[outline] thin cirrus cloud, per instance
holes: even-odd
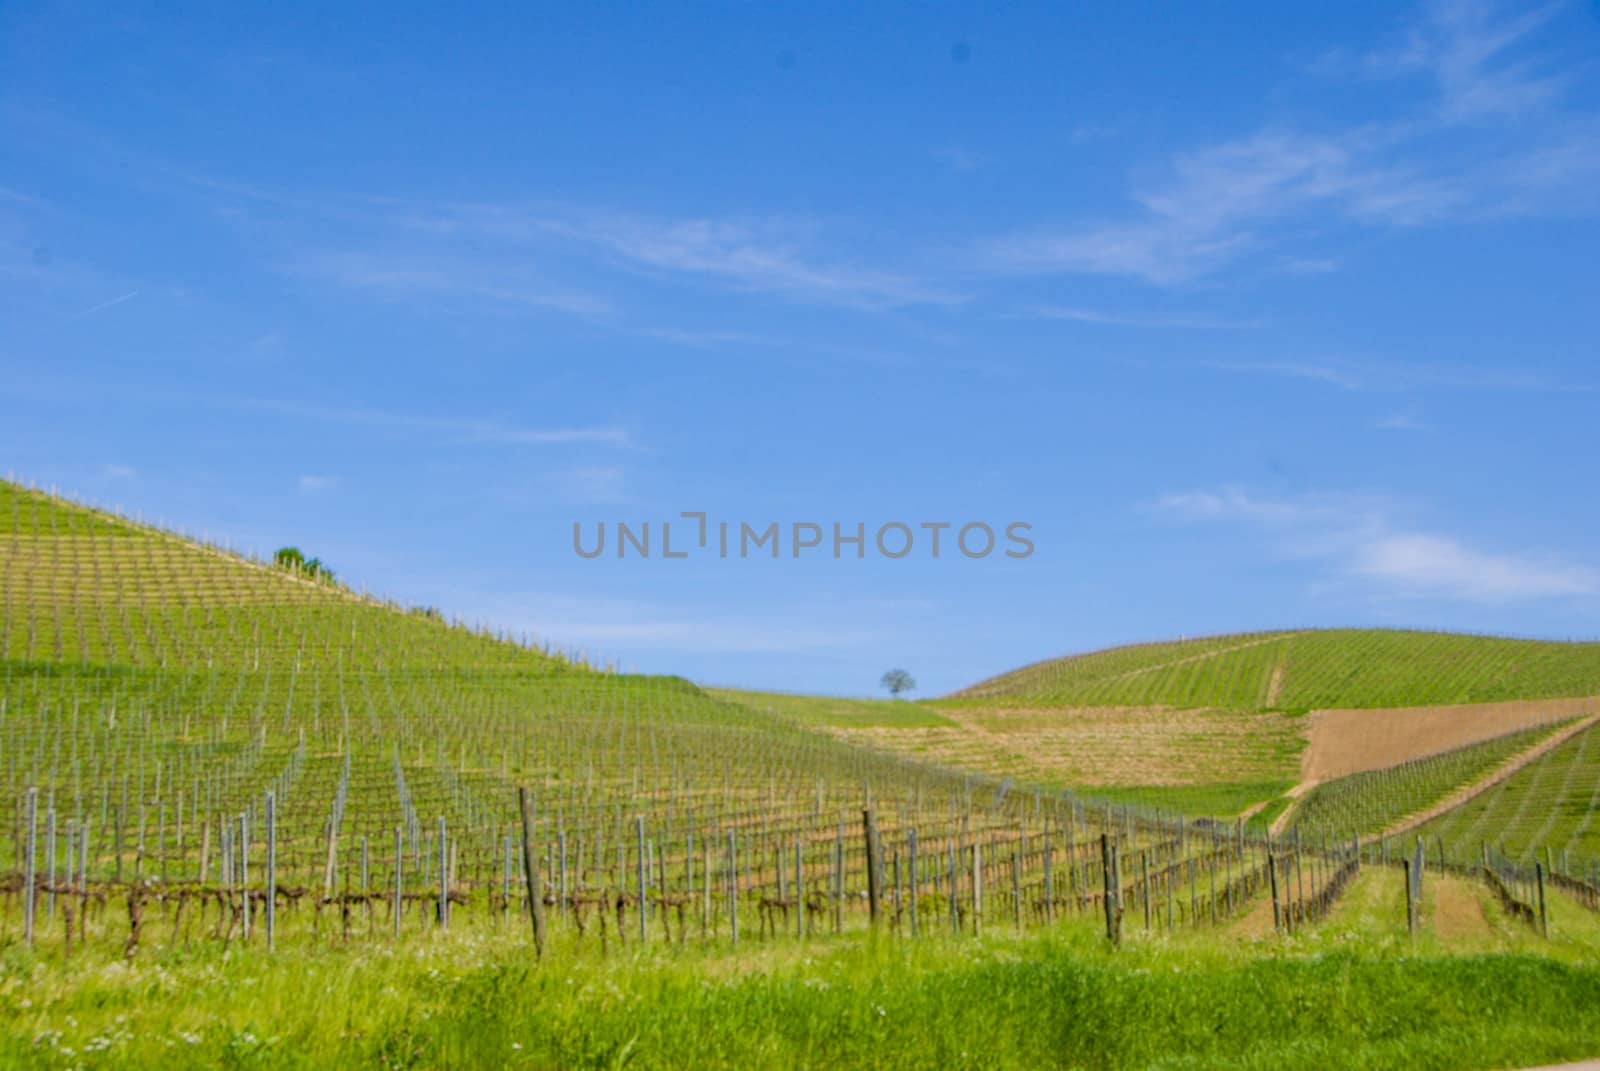
[[[223,397],[209,397],[207,403],[224,407],[270,412],[290,417],[328,423],[441,433],[466,442],[513,446],[595,445],[621,449],[633,446],[633,440],[625,428],[612,425],[554,427],[529,427],[485,419],[428,416],[361,406],[343,406],[278,399]]]
[[[563,312],[583,318],[601,318],[614,312],[611,301],[603,297],[552,283],[531,275],[525,264],[497,256],[472,258],[455,255],[406,253],[388,254],[357,250],[319,252],[303,256],[286,265],[292,273],[394,299],[425,295],[482,302],[496,305]]]
[[[1321,563],[1336,578],[1352,583],[1374,598],[1430,599],[1484,603],[1502,603],[1600,595],[1600,570],[1547,554],[1491,551],[1473,547],[1455,537],[1400,528],[1390,521],[1388,503],[1378,498],[1342,495],[1307,496],[1287,499],[1258,496],[1237,489],[1191,491],[1166,495],[1156,505],[1162,513],[1190,522],[1243,524],[1263,532],[1282,556]]]
[[[1063,321],[1115,327],[1192,329],[1197,330],[1249,330],[1265,326],[1262,320],[1232,320],[1185,316],[1146,316],[1079,307],[1037,306],[1028,311],[1027,315],[1038,319]]]
[[[1558,380],[1546,375],[1520,370],[1387,361],[1383,362],[1323,358],[1296,360],[1224,360],[1200,362],[1200,366],[1209,370],[1238,375],[1254,375],[1305,381],[1353,392],[1395,393],[1430,388],[1440,389],[1533,392],[1553,391],[1572,392],[1593,389],[1584,384]]]
[[[1126,218],[1034,228],[992,239],[980,250],[980,262],[992,270],[1017,273],[1078,273],[1136,277],[1161,286],[1190,282],[1336,222],[1371,227],[1405,228],[1530,214],[1591,211],[1600,203],[1600,130],[1596,116],[1559,110],[1565,76],[1549,72],[1530,50],[1550,14],[1505,13],[1473,0],[1433,4],[1400,45],[1355,58],[1325,57],[1310,73],[1325,77],[1394,78],[1423,74],[1428,80],[1427,99],[1408,116],[1305,130],[1284,123],[1178,154],[1166,162],[1163,179],[1130,193],[1137,210]],[[1279,264],[1325,266],[1325,258],[1291,256]]]
[[[632,214],[591,212],[559,208],[545,210],[482,204],[442,206],[421,217],[419,225],[445,235],[468,234],[492,239],[513,247],[546,244],[552,240],[633,270],[705,279],[742,291],[765,293],[798,302],[877,310],[917,305],[960,304],[963,296],[904,273],[859,264],[813,252],[815,226],[783,220],[736,220],[707,218],[661,219]]]
[[[292,272],[381,295],[408,296],[423,293],[565,312],[594,319],[620,315],[610,298],[553,284],[548,278],[578,266],[707,283],[738,292],[768,295],[794,302],[878,312],[911,306],[960,304],[966,296],[906,272],[862,264],[845,255],[819,251],[819,228],[810,222],[781,219],[664,218],[555,204],[418,202],[386,197],[342,197],[296,204],[308,222],[317,217],[346,233],[346,248],[326,248],[292,257],[281,266]],[[227,197],[228,189],[211,184],[206,188]],[[546,266],[541,274],[530,268],[535,263]]]

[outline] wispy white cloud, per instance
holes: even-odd
[[[1413,432],[1430,430],[1430,426],[1413,415],[1406,413],[1393,413],[1382,417],[1375,421],[1373,425],[1376,429],[1392,431],[1409,431]]]
[[[1322,562],[1339,580],[1358,585],[1373,598],[1420,598],[1493,603],[1600,595],[1600,569],[1567,561],[1549,553],[1489,550],[1474,547],[1456,537],[1414,530],[1394,523],[1385,500],[1359,496],[1309,496],[1285,499],[1253,495],[1237,489],[1191,491],[1166,495],[1156,503],[1160,511],[1191,522],[1242,523],[1261,529],[1284,556]]]
[[[925,283],[905,273],[868,267],[810,252],[816,226],[783,220],[746,221],[709,218],[661,219],[636,215],[562,210],[526,212],[509,206],[479,206],[450,207],[441,214],[455,225],[508,238],[555,236],[610,256],[623,265],[657,273],[707,278],[744,291],[767,293],[797,301],[867,309],[884,309],[923,304],[955,304],[964,299],[959,295]]]
[[[36,375],[25,379],[0,380],[0,395],[26,400],[57,402],[66,397],[76,401],[88,397],[142,400],[146,404],[272,414],[310,422],[428,432],[460,442],[515,446],[553,446],[582,445],[626,449],[636,445],[627,428],[612,424],[537,426],[488,417],[423,414],[352,404],[154,388],[136,382],[55,380]]]
[[[1364,389],[1367,383],[1356,374],[1332,365],[1301,361],[1207,361],[1204,366],[1220,371],[1247,374],[1257,374],[1316,382],[1352,391]]]
[[[1311,359],[1219,360],[1199,362],[1202,367],[1231,374],[1271,376],[1319,383],[1349,391],[1395,393],[1427,388],[1528,392],[1551,391],[1586,391],[1593,389],[1584,384],[1558,380],[1541,373],[1512,369],[1328,358]]]
[[[1452,538],[1416,533],[1396,533],[1356,544],[1347,566],[1351,573],[1410,593],[1482,601],[1522,600],[1597,594],[1600,590],[1600,570],[1567,564],[1546,557],[1495,553],[1473,549]]]
[[[1563,76],[1547,71],[1537,57],[1516,54],[1516,47],[1548,23],[1560,8],[1560,4],[1519,5],[1507,10],[1484,0],[1436,0],[1426,4],[1398,47],[1376,49],[1362,58],[1361,65],[1367,72],[1382,76],[1420,72],[1433,80],[1437,89],[1439,110],[1448,120],[1459,121],[1519,116],[1544,105],[1559,95],[1567,82]]]
[[[304,492],[318,492],[335,488],[339,482],[337,477],[326,475],[319,475],[308,474],[299,476],[297,483],[298,488]]]
[[[625,448],[633,444],[626,429],[612,425],[549,427],[530,427],[486,419],[431,416],[359,406],[343,406],[293,400],[262,398],[210,397],[210,404],[269,412],[323,422],[396,428],[443,433],[468,442],[515,446],[592,445]]]
[[[1038,306],[1029,310],[1027,315],[1041,319],[1066,321],[1100,325],[1142,328],[1163,328],[1209,330],[1248,330],[1264,326],[1262,320],[1234,320],[1181,316],[1147,316],[1118,313],[1080,307]]]
[[[1468,198],[1450,177],[1430,177],[1404,165],[1379,163],[1379,150],[1395,141],[1394,133],[1377,126],[1330,134],[1307,134],[1285,129],[1268,130],[1179,155],[1171,163],[1167,181],[1133,193],[1144,214],[1130,221],[1034,230],[991,241],[985,257],[993,268],[1024,272],[1070,272],[1134,276],[1162,284],[1183,282],[1216,270],[1277,240],[1276,228],[1314,209],[1329,210],[1352,220],[1400,226],[1415,225],[1451,216]]]
[[[981,261],[994,270],[1029,273],[1086,273],[1137,277],[1158,284],[1182,283],[1215,273],[1253,254],[1319,234],[1334,222],[1394,228],[1477,221],[1515,215],[1592,211],[1600,206],[1600,127],[1594,114],[1559,110],[1566,76],[1546,69],[1534,40],[1555,9],[1505,12],[1477,0],[1431,4],[1424,18],[1411,26],[1402,44],[1350,60],[1334,57],[1317,64],[1319,73],[1369,78],[1427,74],[1431,93],[1407,115],[1308,129],[1278,125],[1176,154],[1148,181],[1129,192],[1136,211],[1121,219],[1039,225],[991,240],[983,247]],[[1327,257],[1292,254],[1278,258],[1286,270],[1327,270]]]
[[[364,290],[392,298],[432,295],[481,301],[500,305],[557,311],[590,318],[605,316],[614,310],[608,299],[536,278],[525,265],[498,255],[475,258],[446,253],[383,253],[360,250],[309,253],[291,262],[288,267],[297,273],[345,287]]]
[[[134,299],[139,296],[139,291],[135,290],[123,294],[117,297],[98,303],[71,316],[70,319],[75,320],[84,318]]]
[[[108,479],[127,480],[136,478],[138,474],[134,467],[124,464],[107,464],[102,467],[101,472],[102,476]]]

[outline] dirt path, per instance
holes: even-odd
[[[1257,896],[1256,901],[1248,911],[1232,923],[1230,928],[1232,932],[1245,937],[1259,937],[1275,932],[1273,906],[1270,895]]]
[[[1271,800],[1261,800],[1249,805],[1238,814],[1237,818],[1243,821],[1247,821],[1271,803]]]
[[[1437,804],[1399,820],[1381,833],[1363,838],[1363,844],[1404,833],[1460,806],[1504,781],[1534,761],[1582,732],[1600,724],[1600,712],[1589,716],[1505,761],[1493,772],[1476,782],[1458,791]]]
[[[1284,793],[1294,801],[1273,822],[1268,829],[1272,836],[1278,836],[1286,830],[1297,810],[1301,799],[1319,784],[1320,780],[1313,779],[1302,781],[1293,786]]]
[[[1482,900],[1472,883],[1450,874],[1436,873],[1427,878],[1425,896],[1432,894],[1432,925],[1435,933],[1442,941],[1487,939],[1493,936],[1493,928],[1485,914]]]

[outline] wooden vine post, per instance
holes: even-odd
[[[532,801],[528,789],[523,785],[519,790],[519,805],[522,829],[522,854],[532,928],[537,957],[542,959],[546,943],[546,930],[541,877],[534,854]]]
[[[878,926],[881,912],[878,863],[877,832],[876,822],[872,808],[868,807],[862,810],[865,842],[870,924],[875,928]]]
[[[1114,946],[1120,945],[1121,925],[1120,892],[1118,876],[1118,848],[1109,833],[1101,833],[1102,858],[1104,877],[1104,893],[1103,902],[1108,938]]]

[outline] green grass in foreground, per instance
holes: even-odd
[[[715,697],[802,725],[847,728],[902,728],[947,727],[956,724],[935,709],[914,701],[862,699],[711,688],[705,690]]]
[[[1116,953],[1083,921],[1041,938],[935,939],[730,950],[700,949],[579,958],[560,953],[536,967],[522,944],[486,933],[384,945],[265,954],[203,942],[187,949],[150,950],[132,965],[95,953],[64,964],[11,947],[0,955],[0,1065],[8,1067],[299,1067],[848,1068],[1452,1068],[1513,1067],[1600,1054],[1600,969],[1591,956],[1553,945],[1551,954],[1443,955],[1427,940],[1361,937],[1331,925],[1325,938],[1148,937],[1137,933]]]

